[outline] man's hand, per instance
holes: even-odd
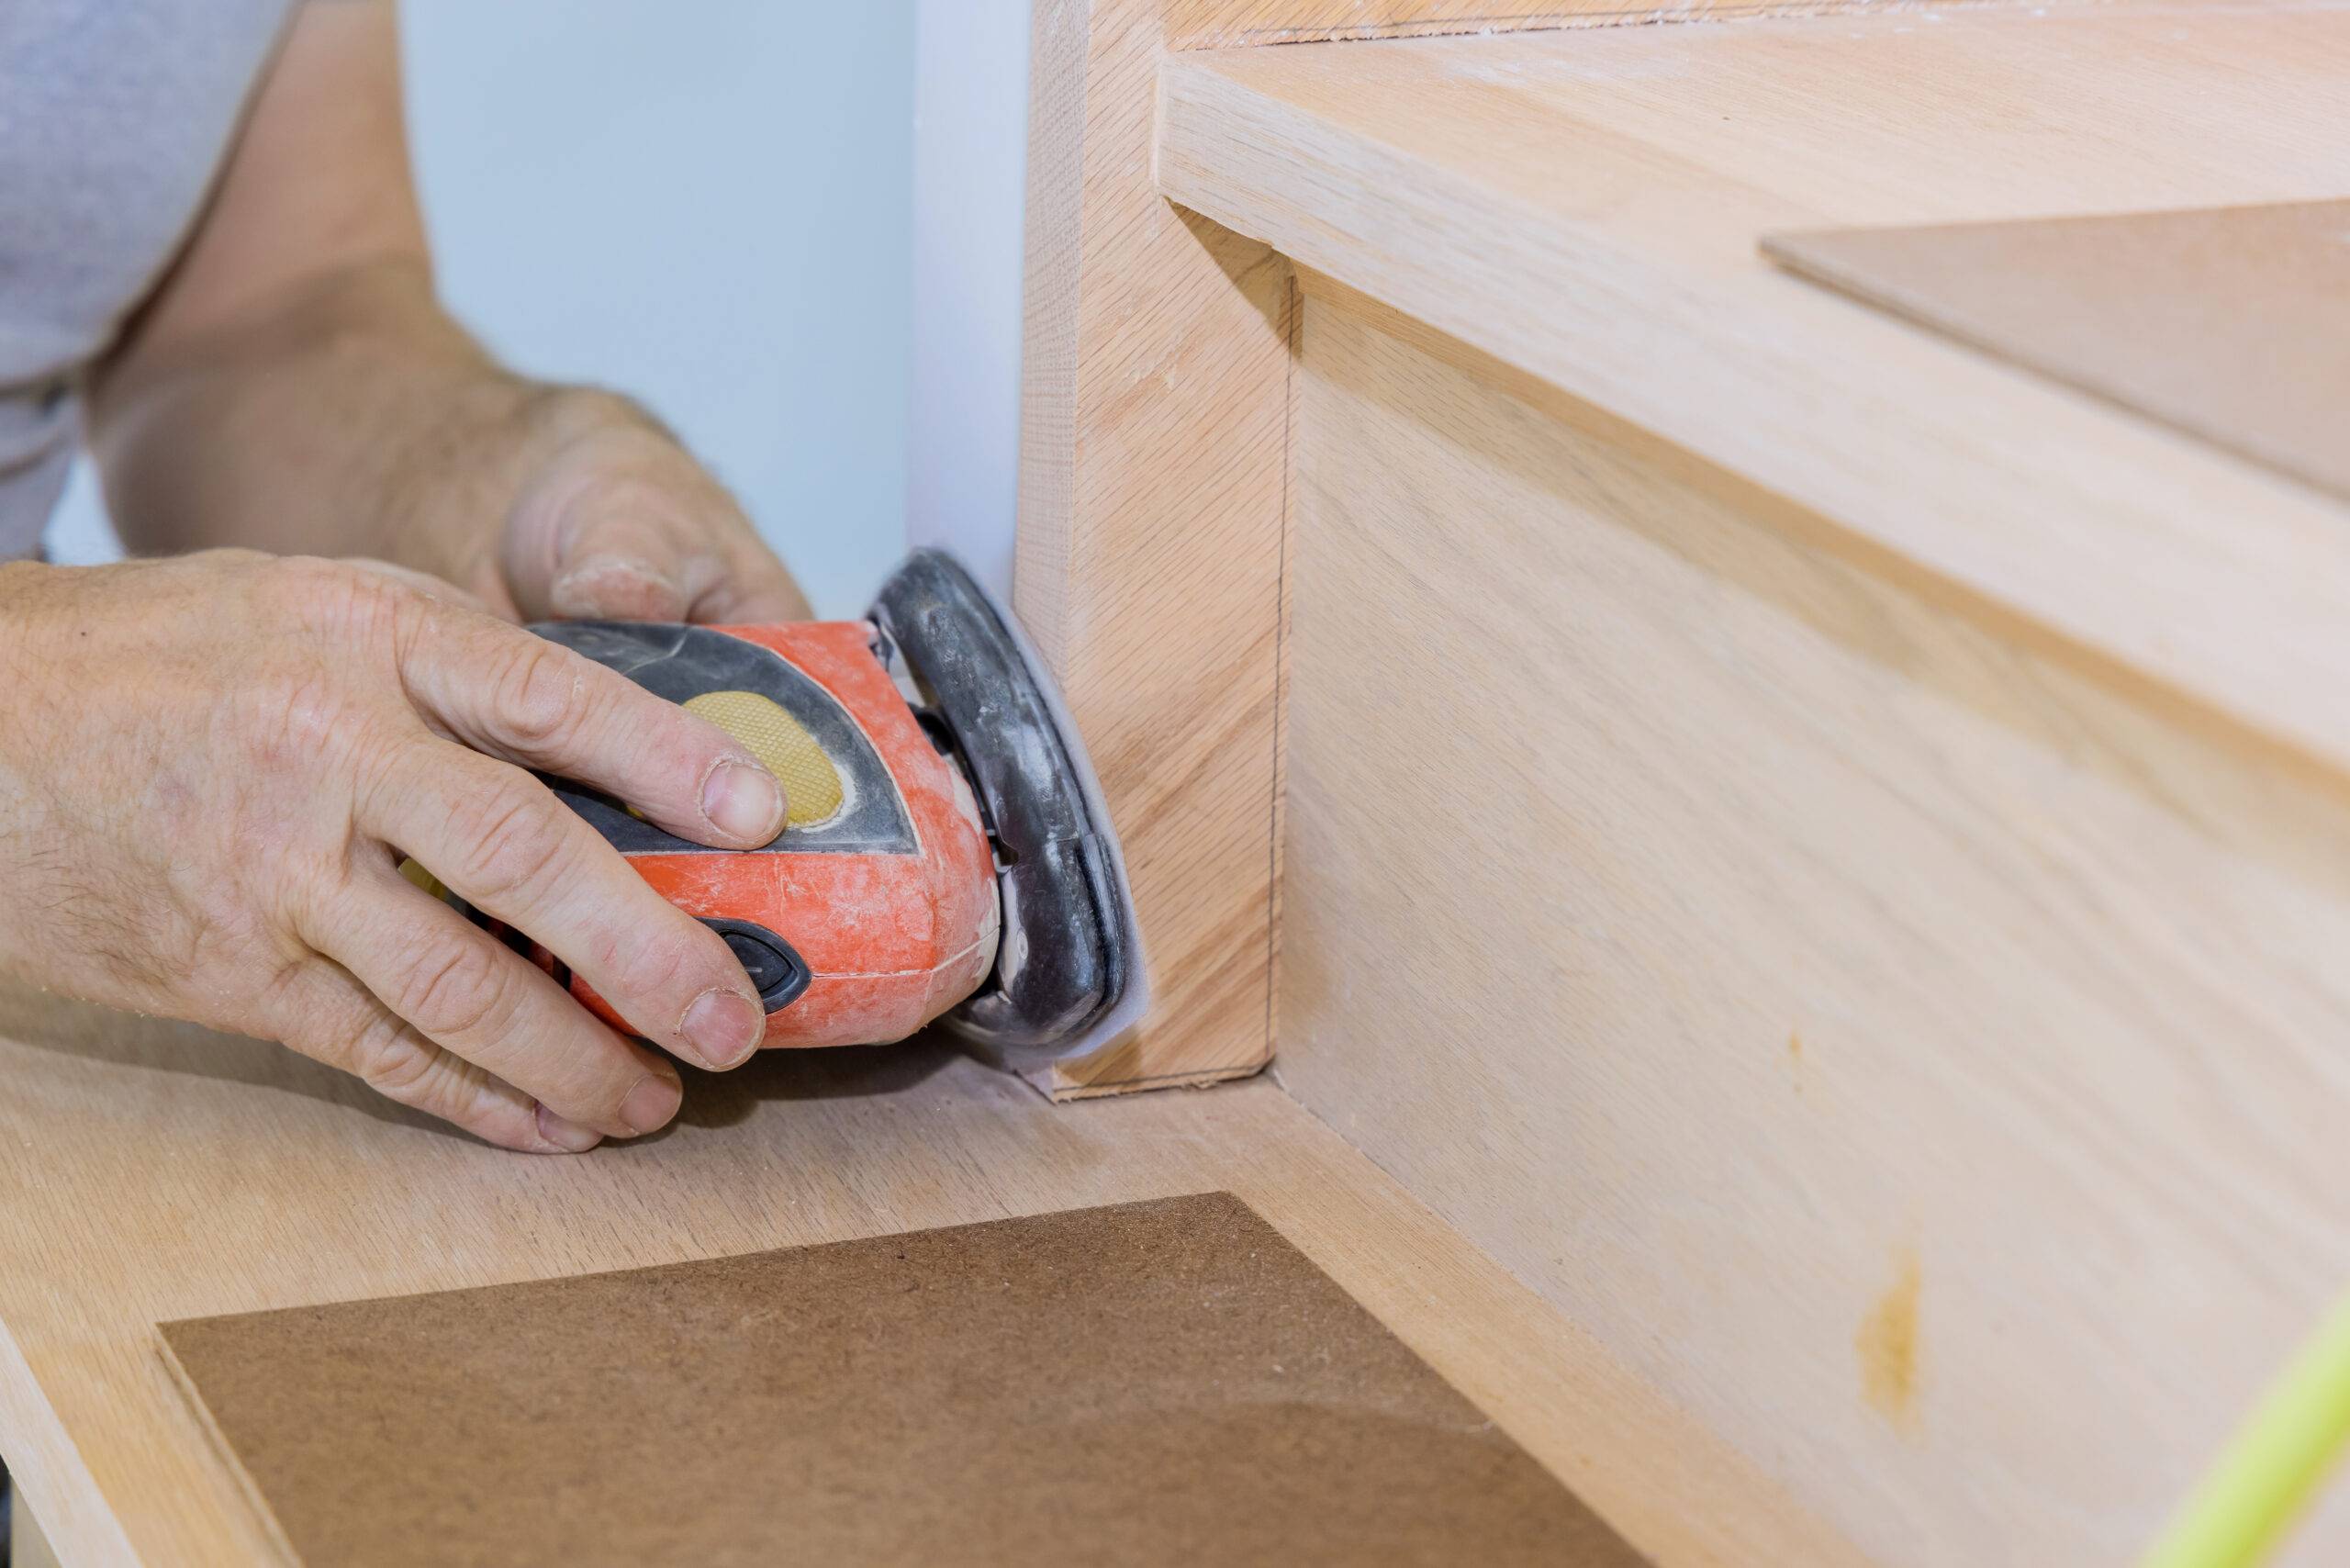
[[[754,847],[781,830],[785,803],[775,779],[723,733],[598,665],[429,588],[363,566],[218,550],[170,561],[94,568],[0,567],[0,964],[38,983],[95,1001],[276,1039],[356,1074],[385,1093],[517,1150],[573,1151],[663,1126],[677,1112],[681,1086],[666,1059],[609,1030],[531,963],[398,874],[409,856],[470,902],[551,948],[648,1039],[713,1069],[735,1065],[758,1046],[765,1018],[746,977],[720,937],[660,898],[601,837],[524,769],[544,769],[605,789],[671,832],[719,847]]]

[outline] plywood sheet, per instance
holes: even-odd
[[[1303,319],[1280,1031],[1281,1087],[1887,1568],[2133,1562],[2339,1287],[2349,1248],[2350,803],[2336,786],[2172,721],[1781,528],[1773,498],[1708,489],[1652,442],[1312,278]],[[2334,1486],[2277,1566],[2350,1563],[2350,1486]]]
[[[696,1563],[1431,1562],[1628,1564],[1641,1560],[1555,1479],[1237,1197],[1208,1193],[593,1276],[171,1323],[162,1330],[170,1353],[301,1561],[341,1564]]]
[[[1154,1006],[1122,1040],[1035,1072],[1038,1088],[1064,1099],[1254,1073],[1268,1058],[1280,767],[1278,722],[1292,289],[1287,265],[1270,249],[1168,204],[1153,179],[1158,72],[1176,51],[1216,44],[1549,25],[1575,13],[1611,11],[1613,0],[1495,5],[1490,0],[1039,0],[1031,63],[1016,603],[1082,730],[1120,834],[1147,942]]]
[[[2350,199],[1997,222],[1809,231],[1769,236],[1762,250],[1781,264],[1874,305],[2339,494],[2350,497],[2350,439],[2344,439],[2344,409],[2350,409]]]

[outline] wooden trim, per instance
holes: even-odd
[[[1580,7],[1497,7],[1458,0],[1383,0],[1370,7],[1337,0],[1036,0],[1032,61],[1020,511],[1014,598],[1019,613],[1061,682],[1117,820],[1139,906],[1155,1000],[1147,1019],[1124,1040],[1034,1076],[1056,1098],[1214,1080],[1258,1070],[1270,1056],[1272,906],[1278,834],[1281,576],[1293,292],[1286,262],[1267,246],[1174,206],[1158,194],[1153,165],[1158,73],[1180,48],[1438,28],[1549,26]]]
[[[1039,1085],[1058,1097],[1252,1072],[1269,1057],[1270,850],[1277,771],[1274,739],[1278,580],[1287,366],[1286,270],[1266,247],[1181,213],[1158,197],[1148,172],[1156,73],[1164,50],[1156,4],[1058,5],[1041,0],[1033,67],[1026,325],[1016,606],[1060,679],[1115,813],[1141,913],[1155,1005],[1140,1028],[1101,1052],[1039,1074]]]

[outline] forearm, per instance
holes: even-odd
[[[725,490],[642,409],[610,393],[537,385],[501,370],[437,304],[401,127],[396,20],[389,2],[302,6],[191,242],[92,378],[90,431],[117,522],[133,548],[154,554],[234,543],[275,553],[377,556],[449,579],[510,617],[780,620],[806,615],[805,599]]]
[[[451,576],[478,560],[526,480],[582,430],[636,418],[624,403],[599,393],[546,387],[506,373],[440,308],[420,265],[392,258],[327,274],[164,352],[106,365],[93,389],[91,431],[113,514],[128,543],[149,554],[232,543],[282,553],[376,555]]]

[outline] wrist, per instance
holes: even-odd
[[[26,559],[0,565],[0,678],[14,691],[24,691],[26,682],[47,659],[40,656],[48,640],[49,609],[62,580],[74,573],[94,570],[86,567],[64,567]]]
[[[82,762],[83,748],[72,743],[71,717],[105,681],[89,674],[92,666],[103,668],[110,650],[104,644],[106,626],[77,611],[72,596],[91,576],[133,570],[138,567],[64,567],[21,560],[0,566],[0,681],[10,695],[0,706],[0,888],[20,902],[28,870],[26,860],[49,836],[41,824],[51,811],[56,769]],[[24,934],[6,911],[0,911],[0,953],[12,954],[24,946]],[[79,658],[84,667],[76,671],[60,662]],[[100,642],[98,647],[82,640],[86,633]]]

